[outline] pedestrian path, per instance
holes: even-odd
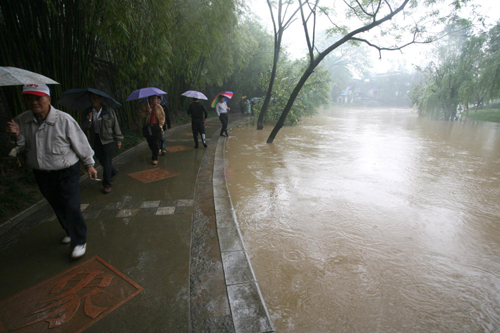
[[[104,196],[101,184],[87,179],[82,182],[82,209],[88,226],[88,242],[87,253],[81,260],[71,260],[69,246],[59,244],[64,234],[49,207],[40,203],[18,219],[1,226],[0,287],[0,333],[16,328],[16,332],[269,332],[273,329],[245,251],[225,183],[223,156],[225,138],[219,136],[220,126],[217,118],[207,121],[208,148],[194,149],[189,125],[180,126],[169,131],[167,138],[168,151],[160,160],[157,167],[151,164],[151,152],[145,143],[117,157],[113,162],[120,172],[113,183],[112,192]],[[242,120],[240,115],[230,115],[230,126]]]

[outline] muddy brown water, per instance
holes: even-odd
[[[451,123],[420,119],[408,109],[351,110],[325,110],[321,115],[303,120],[300,126],[281,129],[274,144],[265,144],[272,127],[257,132],[254,126],[240,126],[232,131],[226,151],[228,184],[246,246],[267,306],[278,332],[499,332],[500,325],[500,126],[490,123]]]

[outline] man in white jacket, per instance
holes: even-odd
[[[7,131],[21,152],[25,152],[28,167],[32,168],[36,180],[41,192],[52,207],[62,227],[66,232],[66,237],[61,241],[65,244],[71,244],[73,258],[82,257],[86,251],[86,226],[80,207],[80,194],[79,183],[80,173],[79,160],[82,160],[90,178],[96,179],[97,173],[94,167],[93,152],[85,135],[76,121],[68,114],[52,107],[49,87],[43,84],[32,84],[23,86],[23,93],[28,110],[7,123]]]

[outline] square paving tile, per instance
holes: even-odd
[[[192,199],[178,199],[176,205],[179,206],[193,206],[194,204],[194,200]]]
[[[42,282],[5,300],[0,303],[0,332],[81,332],[141,292],[143,288],[102,259],[97,256]]]
[[[156,212],[156,215],[173,215],[175,211],[175,207],[159,207]]]
[[[152,216],[156,214],[156,212],[157,208],[143,208],[139,210],[136,216]]]
[[[140,208],[155,208],[159,206],[160,202],[159,200],[157,201],[149,201],[143,202]]]
[[[137,215],[139,209],[123,209],[119,210],[117,215],[115,216],[118,217],[131,217]]]
[[[193,148],[185,146],[173,146],[169,147],[165,147],[167,148],[165,150],[171,153],[176,152],[188,150],[192,150]]]
[[[143,171],[130,174],[128,175],[131,177],[140,181],[144,183],[148,183],[180,175],[180,173],[162,168],[153,168],[155,169],[151,169]]]

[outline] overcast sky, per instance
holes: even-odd
[[[416,65],[423,65],[428,57],[428,53],[432,49],[433,45],[419,45],[417,46],[411,46],[405,49],[403,53],[396,51],[382,53],[382,58],[380,61],[378,52],[374,49],[370,52],[374,69],[378,72],[384,72],[388,71],[398,62],[405,62],[408,68],[412,68]],[[285,33],[283,43],[294,58],[299,58],[304,56],[307,52],[304,35],[300,20],[297,20]],[[487,24],[492,25],[496,23],[500,18],[500,0],[474,0],[473,2],[481,7],[477,12],[484,16]],[[257,17],[259,17],[264,26],[272,33],[272,24],[268,6],[266,0],[251,0],[252,4],[251,7]],[[331,0],[319,2],[324,5],[333,3],[340,0]],[[321,25],[328,27],[329,23],[325,22]],[[338,2],[340,6],[345,7],[342,2]],[[448,4],[452,0],[447,0]]]

